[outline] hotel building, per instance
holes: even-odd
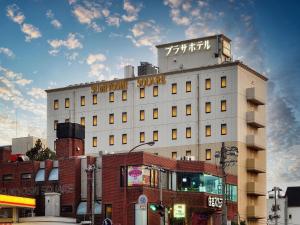
[[[56,130],[57,123],[68,122],[79,123],[85,126],[85,154],[95,155],[100,151],[104,153],[127,152],[135,146],[147,141],[155,141],[155,145],[141,150],[175,159],[186,158],[212,164],[218,164],[219,160],[215,158],[215,152],[220,150],[222,142],[227,146],[237,146],[239,151],[237,164],[229,168],[227,172],[238,177],[238,217],[249,224],[260,224],[266,221],[266,160],[265,111],[267,78],[241,62],[232,60],[230,39],[223,35],[216,35],[207,37],[164,44],[156,46],[158,53],[158,73],[135,76],[131,74],[125,74],[125,78],[106,81],[88,83],[47,90],[47,134],[48,146],[55,150]]]

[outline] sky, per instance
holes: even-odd
[[[234,60],[240,60],[269,78],[268,85],[267,118],[268,189],[275,185],[284,188],[294,185],[300,186],[300,98],[299,86],[300,82],[300,46],[299,42],[300,26],[300,1],[212,0],[153,0],[149,1],[125,0],[20,0],[0,0],[0,146],[11,144],[11,138],[30,135],[46,137],[46,96],[45,89],[65,86],[71,84],[123,77],[123,66],[127,64],[138,65],[140,61],[147,61],[156,64],[157,58],[155,48],[156,44],[223,33],[232,40]]]

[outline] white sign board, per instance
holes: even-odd
[[[222,208],[223,202],[223,198],[218,197],[214,197],[210,196],[208,198],[208,205],[209,207],[218,208]]]
[[[185,204],[174,204],[174,208],[173,213],[174,218],[185,218],[186,206]]]
[[[209,50],[211,49],[211,45],[209,40],[205,40],[201,41],[185,43],[174,45],[169,46],[165,48],[166,54],[166,56],[169,56],[170,54],[175,55],[179,54],[192,53],[198,51]]]

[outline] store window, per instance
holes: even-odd
[[[153,97],[157,97],[158,95],[158,86],[153,86]]]
[[[93,94],[92,101],[93,105],[96,105],[97,103],[97,94]]]
[[[140,88],[140,99],[145,98],[145,88]]]
[[[110,92],[109,95],[109,102],[114,102],[114,92]]]
[[[56,99],[55,101],[54,99],[53,108],[54,106],[54,110],[58,110],[59,108],[59,100]]]
[[[122,101],[127,101],[127,90],[123,90],[122,93]]]
[[[227,183],[227,188],[226,186],[228,199],[230,201],[237,202],[237,187],[236,185],[228,184]]]
[[[189,92],[191,92],[191,87],[192,89],[191,85],[191,81],[187,81],[186,84],[186,90],[187,94]]]
[[[177,83],[173,83],[172,86],[171,94],[172,93],[173,94],[177,94]]]
[[[81,106],[85,106],[85,96],[81,96],[80,103]]]
[[[65,108],[69,108],[70,106],[70,99],[69,98],[65,98]]]
[[[172,117],[177,117],[177,106],[172,106]]]

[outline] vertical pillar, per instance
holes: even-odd
[[[17,207],[13,207],[12,211],[12,215],[13,223],[18,223],[19,222],[19,218],[18,211]]]

